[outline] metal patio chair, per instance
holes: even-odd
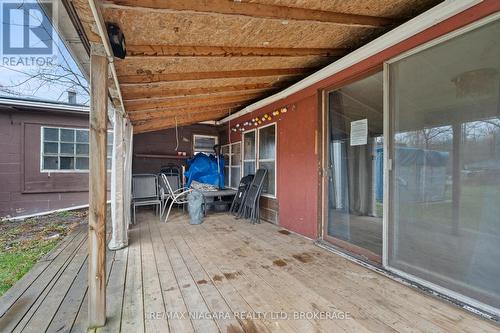
[[[260,205],[259,201],[262,191],[265,179],[267,175],[267,169],[258,169],[249,187],[244,201],[243,206],[238,215],[239,219],[242,217],[246,219],[250,218],[252,223],[260,223]]]
[[[165,222],[167,222],[169,215],[174,204],[179,204],[184,206],[184,204],[188,203],[187,196],[192,190],[184,187],[179,187],[176,191],[172,186],[168,178],[173,176],[168,176],[162,173],[160,174],[161,184],[161,188],[166,190],[164,195],[165,201],[161,208],[160,219],[162,218],[167,206],[168,202],[170,201],[169,207],[165,218]]]
[[[136,215],[136,207],[141,206],[156,206],[156,214],[160,213],[161,203],[158,193],[158,180],[156,175],[152,174],[133,174],[132,177],[132,200],[133,218],[133,222],[135,225]]]
[[[243,204],[245,200],[247,193],[249,187],[254,177],[254,175],[248,175],[241,178],[237,191],[237,192],[230,207],[229,212],[234,215],[238,215],[241,211],[243,208]]]

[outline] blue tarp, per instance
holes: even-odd
[[[192,158],[187,161],[188,169],[185,173],[187,180],[187,185],[189,188],[193,180],[203,183],[217,186],[221,189],[225,188],[224,187],[224,158],[220,155],[219,162],[219,168],[217,165],[217,160],[214,155],[207,155],[202,153],[198,153]]]

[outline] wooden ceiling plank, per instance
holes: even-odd
[[[239,93],[243,93],[247,91],[253,91],[276,88],[282,87],[283,83],[279,84],[271,83],[259,83],[235,85],[231,85],[207,87],[202,86],[193,88],[177,89],[172,89],[160,87],[139,87],[129,86],[122,88],[123,95],[125,100],[129,100],[145,98],[162,97],[187,96],[198,95],[205,95],[230,92]]]
[[[220,111],[214,112],[201,113],[193,115],[188,114],[184,116],[175,118],[165,119],[160,121],[156,120],[151,120],[147,122],[139,124],[134,125],[134,134],[156,131],[164,129],[172,128],[176,126],[184,126],[193,124],[199,122],[211,120],[216,120],[225,115],[225,109]]]
[[[129,117],[132,122],[143,120],[158,118],[162,118],[188,113],[197,113],[211,111],[227,110],[228,113],[233,110],[240,108],[243,104],[240,102],[236,102],[232,103],[220,104],[209,106],[187,107],[166,108],[153,111],[138,111],[129,113]]]
[[[164,56],[187,57],[243,57],[258,56],[267,57],[308,56],[312,55],[325,57],[344,56],[351,50],[344,48],[281,48],[259,47],[236,47],[214,46],[192,46],[170,45],[127,45],[127,56],[134,57]]]
[[[119,76],[119,80],[120,84],[129,84],[133,83],[137,84],[142,83],[165,82],[179,81],[196,80],[216,79],[233,78],[258,77],[269,76],[302,75],[306,75],[312,73],[319,68],[279,68],[277,69],[240,70],[230,71],[202,72],[174,73],[158,74],[151,74],[147,72],[142,73],[139,69],[139,74],[129,75],[125,75]]]
[[[252,93],[248,94],[222,97],[178,97],[173,98],[145,99],[125,101],[125,107],[127,111],[150,110],[155,110],[170,107],[179,106],[177,107],[185,106],[187,107],[197,105],[199,106],[204,105],[210,105],[223,104],[231,102],[239,102],[250,101],[263,96],[263,93]]]
[[[164,0],[160,1],[156,0],[113,0],[104,2],[104,7],[108,8],[112,8],[116,5],[134,8],[162,9],[180,11],[189,11],[218,14],[227,15],[236,15],[254,17],[258,18],[303,21],[307,21],[338,24],[351,26],[382,27],[393,25],[399,23],[399,20],[388,18],[345,13],[284,6],[254,3],[236,2],[225,0]]]

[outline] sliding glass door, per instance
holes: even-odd
[[[389,267],[431,284],[437,289],[443,288],[489,311],[498,313],[500,306],[500,38],[500,21],[495,21],[428,48],[393,61],[388,65],[390,125],[390,156],[392,169],[389,173],[389,205],[387,263]]]
[[[382,249],[383,149],[383,81],[382,72],[375,74],[328,93],[328,206],[325,226],[324,238],[335,245],[375,262],[381,262]]]

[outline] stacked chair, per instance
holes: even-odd
[[[155,206],[157,215],[161,210],[161,202],[158,193],[158,180],[156,175],[152,174],[134,174],[132,177],[132,203],[133,223],[135,224],[136,211],[136,207],[141,206]]]
[[[251,181],[250,185],[247,186],[246,191],[242,195],[244,200],[239,203],[234,201],[241,200],[239,197],[240,187],[243,189],[244,176],[240,182],[240,185],[236,196],[231,207],[231,212],[235,212],[234,211],[238,205],[236,217],[241,218],[249,219],[253,223],[260,223],[260,208],[259,201],[262,191],[265,179],[267,175],[267,169],[258,169],[255,175]],[[245,182],[249,182],[247,178]]]

